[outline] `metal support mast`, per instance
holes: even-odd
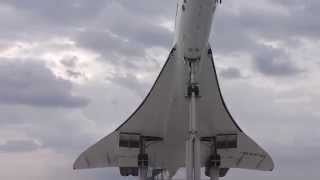
[[[194,60],[196,59],[188,59],[187,62],[189,65],[189,79],[187,91],[189,100],[189,128],[188,135],[186,143],[186,176],[187,180],[200,180],[200,171],[201,167],[200,162],[200,140],[198,136],[197,126],[196,111],[196,101],[198,97],[199,99],[199,89],[198,85],[196,81],[196,67],[199,60],[200,59]]]

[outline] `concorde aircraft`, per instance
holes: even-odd
[[[237,168],[270,171],[274,168],[273,162],[268,153],[264,150],[242,131],[232,117],[226,106],[220,90],[214,63],[212,50],[208,41],[214,14],[218,5],[222,2],[218,0],[178,0],[175,27],[175,36],[173,45],[168,57],[159,75],[147,96],[130,117],[112,133],[105,137],[82,153],[74,163],[74,169],[80,169],[110,167],[118,167],[122,176],[139,176],[141,180],[152,179],[171,179],[176,173],[179,168],[186,167],[186,180],[200,180],[200,169],[205,168],[205,175],[215,180],[225,176],[230,168]]]

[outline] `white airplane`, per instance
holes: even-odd
[[[110,167],[119,167],[121,176],[139,176],[141,180],[152,179],[160,179],[164,173],[170,180],[176,173],[179,168],[186,167],[186,180],[200,180],[200,168],[205,167],[205,175],[214,180],[224,177],[230,168],[239,168],[268,171],[272,170],[274,166],[271,156],[241,130],[232,117],[226,106],[221,93],[214,64],[212,52],[208,39],[210,34],[213,17],[217,6],[222,1],[216,0],[178,0],[176,18],[174,43],[171,51],[164,66],[147,96],[133,114],[118,128],[82,153],[74,163],[74,169],[80,169]]]

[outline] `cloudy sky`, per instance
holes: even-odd
[[[90,0],[0,0],[0,179],[11,180],[78,180],[127,179],[119,177],[117,169],[105,169],[85,171],[72,171],[72,162],[87,147],[110,132],[124,121],[142,100],[151,87],[165,60],[172,42],[176,0]],[[224,180],[236,179],[241,180],[253,179],[298,180],[304,178],[311,180],[319,179],[320,151],[320,113],[317,109],[320,105],[320,62],[319,58],[320,54],[320,0],[257,0],[253,1],[237,0],[224,0],[223,5],[217,9],[210,41],[213,47],[216,65],[224,97],[231,112],[238,123],[245,132],[252,137],[272,155],[276,166],[273,172],[260,172],[232,169]]]

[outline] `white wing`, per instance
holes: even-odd
[[[203,55],[201,60],[199,81],[201,98],[197,102],[197,119],[199,123],[199,132],[201,137],[208,137],[223,134],[237,134],[237,148],[223,149],[219,149],[218,152],[221,156],[221,167],[226,168],[237,168],[252,169],[270,171],[272,170],[274,166],[271,158],[266,151],[265,151],[241,130],[229,112],[223,99],[219,85],[211,49],[209,45],[207,56]],[[210,149],[203,143],[201,147],[202,151],[202,164],[204,165],[205,162],[210,153]]]
[[[119,159],[125,156],[130,156],[135,153],[123,153],[119,152],[119,132],[139,133],[143,135],[162,137],[164,137],[166,126],[164,119],[169,108],[168,104],[170,104],[172,97],[174,85],[174,74],[176,65],[176,51],[174,47],[170,53],[164,66],[149,93],[134,113],[118,128],[114,132],[102,139],[97,143],[89,148],[79,156],[74,165],[74,169],[96,168],[103,167],[119,167]],[[150,157],[152,159],[156,162],[157,159]],[[152,164],[157,165],[157,163]]]
[[[119,134],[124,133],[139,134],[145,136],[161,137],[163,141],[157,143],[149,146],[147,150],[149,157],[149,163],[151,167],[168,169],[172,174],[179,168],[184,166],[185,158],[185,140],[187,136],[188,126],[188,100],[185,96],[187,87],[187,68],[183,57],[179,57],[179,52],[173,47],[166,62],[157,79],[146,98],[132,115],[118,128],[108,136],[104,138],[81,154],[74,164],[75,169],[106,167],[117,167],[125,165],[123,159],[127,164],[127,166],[136,166],[137,153],[134,149],[127,151],[119,150]],[[198,80],[200,88],[200,94],[201,98],[197,101],[197,119],[199,130],[198,134],[202,137],[211,137],[226,134],[232,134],[237,136],[237,148],[219,149],[218,152],[221,156],[221,167],[225,169],[230,168],[241,168],[263,170],[273,170],[273,161],[268,154],[246,135],[242,131],[233,119],[224,102],[221,94],[213,60],[211,48],[208,46],[208,52],[204,52],[199,65]],[[210,150],[204,141],[201,147],[202,166],[204,166],[210,154]]]

